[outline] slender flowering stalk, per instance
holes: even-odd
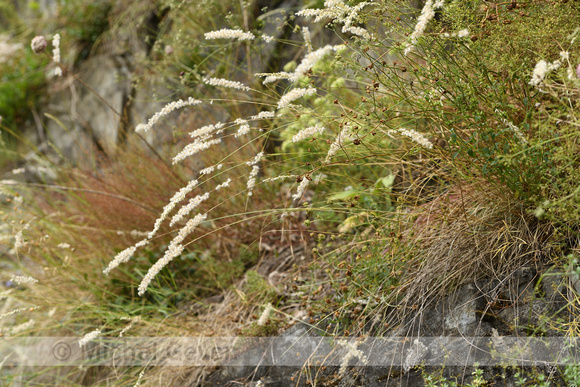
[[[248,197],[252,196],[253,194],[253,190],[255,186],[256,182],[256,178],[258,174],[259,170],[259,165],[257,165],[261,160],[262,159],[264,154],[263,152],[259,152],[254,158],[246,163],[248,166],[252,166],[252,169],[249,175],[248,181],[247,183]]]
[[[278,105],[278,109],[284,108],[288,106],[292,102],[302,97],[306,96],[310,96],[316,93],[316,89],[312,87],[306,88],[296,88],[292,90],[286,94],[279,100]]]
[[[253,194],[253,190],[255,186],[256,182],[256,178],[258,174],[260,168],[258,165],[254,165],[252,168],[251,172],[250,172],[247,184],[248,197],[252,196]]]
[[[190,133],[190,136],[193,138],[206,136],[222,128],[226,125],[218,121],[218,123],[211,125],[204,126]]]
[[[302,27],[302,35],[304,39],[308,52],[312,52],[313,50],[312,42],[311,39],[311,35],[308,27],[304,26],[306,27]]]
[[[468,29],[464,29],[459,31],[458,32],[449,34],[450,33],[445,33],[444,32],[443,37],[450,38],[456,37],[460,38],[464,38],[469,36],[469,31]]]
[[[557,69],[561,66],[561,62],[558,60],[552,63],[549,63],[544,60],[540,60],[536,65],[532,74],[532,78],[529,83],[532,86],[538,87],[549,73]]]
[[[59,64],[61,60],[60,51],[60,36],[57,32],[57,34],[55,34],[52,41],[53,49],[53,60],[55,63]],[[54,74],[57,76],[62,76],[62,69],[57,65],[55,69]]]
[[[266,43],[269,43],[275,40],[275,37],[270,36],[265,34],[262,34],[261,37]]]
[[[324,4],[325,7],[321,9],[305,9],[296,13],[297,16],[310,17],[315,17],[314,22],[316,23],[322,21],[323,19],[330,18],[337,22],[344,24],[342,30],[343,34],[348,32],[362,37],[366,39],[373,39],[372,35],[362,28],[353,26],[353,23],[358,21],[359,12],[366,6],[372,4],[369,2],[362,2],[353,7],[346,4],[341,0],[327,0]]]
[[[297,189],[297,191],[292,197],[293,200],[299,200],[303,195],[310,182],[310,180],[306,178],[303,178],[299,185]]]
[[[99,329],[97,329],[85,335],[84,337],[79,340],[79,348],[81,348],[90,342],[94,340],[101,334],[101,330]]]
[[[260,77],[265,77],[265,80],[261,83],[266,84],[272,83],[278,80],[283,80],[281,79],[290,80],[293,75],[293,73],[287,72],[278,72],[276,73],[257,73],[253,75]]]
[[[348,133],[350,129],[348,125],[344,125],[343,129],[335,139],[333,143],[331,145],[328,152],[325,160],[324,163],[327,164],[329,163],[331,159],[338,151],[342,146],[344,140],[348,137]]]
[[[166,218],[170,212],[174,209],[176,205],[184,199],[186,195],[192,191],[198,184],[198,180],[191,180],[187,186],[182,188],[176,193],[174,195],[168,204],[164,208],[161,216],[156,220],[154,228],[148,235],[148,239],[151,239],[159,229],[161,224]]]
[[[412,51],[419,38],[423,35],[426,29],[428,23],[432,20],[435,15],[435,9],[440,8],[444,5],[444,0],[440,0],[436,2],[432,0],[427,0],[422,10],[421,15],[417,18],[417,23],[413,32],[410,37],[410,41],[406,43],[406,47],[403,54],[408,55]]]
[[[221,30],[209,32],[204,34],[205,40],[220,39],[236,39],[240,41],[252,40],[256,37],[252,33],[248,32],[244,32],[243,30],[239,29],[233,30],[235,29],[221,29]]]
[[[196,216],[188,221],[185,227],[181,229],[176,237],[171,242],[163,257],[156,262],[149,270],[145,277],[143,279],[138,288],[138,295],[142,296],[146,291],[153,278],[171,261],[182,253],[184,246],[181,244],[187,235],[194,231],[196,227],[206,219],[207,214],[197,214]]]
[[[153,117],[151,117],[145,127],[140,130],[147,131],[151,129],[162,117],[166,116],[173,111],[186,106],[194,106],[202,103],[202,101],[196,100],[190,97],[186,101],[180,100],[172,102],[163,107],[161,111],[155,113]]]
[[[520,141],[521,144],[527,144],[527,140],[524,135],[516,125],[500,116],[499,118],[501,122],[505,125],[511,130],[513,131],[516,136]],[[501,113],[498,109],[494,109],[497,114],[501,114]]]
[[[221,139],[215,139],[206,141],[202,139],[197,139],[192,143],[188,144],[182,151],[173,158],[172,163],[173,165],[183,160],[188,157],[198,153],[209,148],[213,145],[221,143]]]
[[[263,111],[256,115],[250,117],[251,120],[255,120],[268,119],[275,118],[276,114],[275,112],[269,111]]]
[[[198,195],[194,198],[190,199],[189,204],[185,205],[179,210],[177,214],[175,214],[170,222],[170,227],[176,223],[180,221],[186,216],[194,209],[199,206],[199,204],[209,198],[209,192],[202,195]]]
[[[206,175],[211,173],[215,170],[216,166],[215,165],[203,169],[199,171],[199,174],[202,175]]]
[[[237,132],[233,136],[237,138],[250,132],[250,127],[247,121],[243,119],[239,118],[234,121],[234,124],[239,125],[240,125],[240,127]]]
[[[411,139],[415,142],[424,147],[429,149],[433,148],[433,144],[420,133],[414,130],[411,130],[403,128],[400,128],[396,130],[391,130],[387,132],[389,134],[393,134],[397,132],[398,132],[405,136],[410,138]]]
[[[251,91],[250,87],[249,87],[245,85],[240,82],[227,80],[227,79],[210,78],[204,80],[204,83],[213,86],[229,88],[242,90],[247,91]]]
[[[215,190],[218,191],[223,188],[225,188],[229,186],[232,180],[231,178],[228,178],[224,183],[220,184],[215,187]]]
[[[313,137],[315,135],[319,133],[322,133],[325,129],[325,128],[321,126],[317,125],[303,129],[293,136],[292,141],[293,142],[297,142],[307,138]]]
[[[38,280],[32,277],[28,276],[14,276],[9,280],[16,283],[19,285],[26,284],[33,284],[38,282]]]
[[[338,46],[327,45],[327,46],[312,52],[308,53],[297,67],[294,72],[290,79],[292,82],[296,82],[310,69],[319,61],[325,56],[338,48],[344,47],[342,45]]]
[[[270,317],[271,311],[272,313],[273,308],[271,303],[268,303],[265,308],[263,312],[257,322],[258,327],[259,326],[263,326],[266,325]]]
[[[114,269],[120,265],[120,264],[128,262],[132,257],[138,248],[146,245],[149,241],[148,239],[144,239],[133,246],[127,248],[116,255],[113,260],[109,263],[108,267],[103,270],[103,274],[107,275]]]
[[[264,183],[284,179],[295,179],[296,177],[296,175],[280,175],[282,176],[278,176],[264,179],[263,181]]]

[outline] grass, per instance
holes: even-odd
[[[204,104],[179,110],[174,128],[163,117],[153,128],[153,134],[172,133],[161,147],[144,144],[149,135],[131,135],[126,147],[91,169],[47,162],[56,173],[55,181],[31,184],[15,174],[16,183],[4,184],[3,214],[7,236],[2,240],[10,262],[10,272],[33,276],[40,282],[3,293],[6,311],[25,308],[2,324],[14,328],[35,320],[19,334],[81,336],[99,328],[104,336],[261,336],[276,335],[300,319],[332,336],[387,335],[397,328],[410,329],[428,308],[469,282],[484,280],[512,283],[520,267],[573,269],[578,255],[578,125],[575,112],[579,81],[576,76],[577,5],[569,2],[509,2],[492,6],[479,1],[448,4],[438,11],[407,56],[403,53],[415,28],[417,11],[392,1],[360,7],[351,22],[376,37],[370,40],[360,29],[344,33],[345,14],[327,14],[322,23],[309,24],[311,42],[304,30],[307,18],[294,16],[298,9],[281,12],[258,9],[254,3],[208,2],[187,5],[127,2],[121,10],[104,1],[90,6],[70,1],[62,5],[58,18],[66,48],[76,47],[64,61],[72,74],[75,64],[125,35],[136,46],[145,35],[145,54],[137,63],[132,84],[139,89],[155,79],[167,88],[163,103],[191,96]],[[62,371],[67,384],[91,384],[103,379],[121,384],[187,379],[201,384],[210,369],[182,369],[170,375],[164,368],[128,368],[120,372],[106,368]],[[155,236],[107,277],[102,272],[116,254],[146,238],[164,207],[192,178],[201,181],[184,200],[209,192],[211,196],[175,228],[164,222]],[[170,160],[192,141],[188,132],[220,121],[225,124],[220,143],[173,166]],[[7,84],[24,95],[44,93],[44,80],[14,84],[13,78],[37,76],[46,64],[25,52],[23,66],[7,75]],[[183,245],[184,251],[164,265],[140,297],[138,285],[174,243]],[[253,41],[204,40],[204,32],[237,27],[256,35]],[[540,60],[562,63],[537,86],[529,84],[535,64]],[[295,75],[295,82],[283,79],[264,84],[254,73],[292,71],[302,64],[304,72]],[[278,109],[278,101],[292,89],[314,87],[317,92]],[[209,215],[183,242],[174,238],[197,212]],[[208,76],[241,82],[250,88],[249,92],[206,85]],[[292,141],[297,132],[317,124],[325,130],[300,141]],[[308,67],[302,59],[327,44],[333,47]],[[564,321],[550,328],[575,338],[576,326]],[[563,309],[575,317],[577,294],[571,292]],[[56,369],[29,375],[42,383],[58,374]],[[446,385],[442,375],[425,373],[424,380],[433,385]],[[498,301],[490,293],[483,315],[495,313]],[[21,97],[6,97],[0,106],[22,107]],[[482,385],[484,373],[476,368],[468,385]],[[90,26],[83,22],[97,8],[100,23]],[[240,120],[247,120],[251,131],[239,137]],[[23,108],[7,122],[13,125],[29,111]],[[276,112],[268,119],[249,119],[261,112]],[[10,236],[20,232],[23,238],[16,249]],[[468,37],[444,37],[467,28]],[[571,367],[561,373],[570,380],[577,377]],[[257,170],[255,186],[248,184],[251,169]],[[525,376],[543,384],[544,373]],[[214,165],[215,171],[202,176],[198,171]],[[527,327],[529,333],[539,334],[543,327]],[[213,190],[230,178],[231,184],[219,191]],[[262,33],[275,37],[271,43],[261,38]],[[560,51],[568,51],[568,59],[560,59]],[[267,64],[263,52],[272,52]],[[263,150],[264,156],[250,163]]]

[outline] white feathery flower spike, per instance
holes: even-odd
[[[243,119],[239,118],[234,121],[234,124],[239,125],[240,125],[240,127],[236,133],[234,135],[236,138],[246,134],[250,132],[250,127],[247,121]]]
[[[433,148],[433,144],[426,138],[420,133],[416,131],[411,129],[411,130],[404,128],[400,128],[396,130],[390,130],[386,133],[391,134],[393,134],[397,132],[398,132],[407,137],[413,140],[413,141],[426,148],[429,149]]]
[[[205,40],[218,39],[236,39],[240,41],[252,40],[256,37],[250,32],[245,32],[240,29],[221,29],[221,30],[209,32],[204,34]]]
[[[341,46],[336,46],[328,45],[324,47],[315,51],[309,52],[303,59],[299,65],[298,65],[290,79],[292,82],[296,82],[310,69],[319,61],[326,55],[333,51],[338,47],[343,47]]]
[[[306,88],[296,88],[287,93],[279,100],[278,105],[278,109],[284,108],[288,106],[292,102],[302,97],[306,96],[310,96],[316,93],[316,89],[312,87]]]
[[[316,125],[312,127],[308,127],[303,129],[293,136],[292,141],[293,142],[297,142],[307,138],[310,138],[319,133],[322,133],[325,129],[324,127],[317,124],[318,125]]]
[[[293,200],[297,200],[301,198],[306,190],[310,182],[310,181],[308,178],[304,177],[303,178],[299,185],[297,189],[297,191],[292,197]]]
[[[53,49],[53,61],[58,64],[59,63],[61,62],[60,47],[60,36],[57,32],[57,34],[55,34],[52,41]],[[62,69],[57,65],[57,66],[54,71],[55,76],[62,76]]]
[[[222,129],[225,125],[224,123],[218,122],[218,123],[211,125],[207,125],[200,128],[190,133],[190,137],[194,138],[199,137],[203,137],[209,135],[213,132]]]
[[[156,220],[154,228],[148,235],[148,239],[151,239],[159,229],[162,223],[168,215],[175,207],[178,203],[185,199],[185,196],[189,193],[198,185],[199,181],[197,180],[191,180],[187,186],[182,188],[177,192],[174,195],[168,204],[164,208],[161,216]]]
[[[313,50],[312,42],[311,39],[311,35],[308,27],[304,26],[306,27],[302,27],[302,30],[301,30],[308,52],[312,52]]]
[[[248,195],[249,197],[253,195],[253,190],[255,186],[256,182],[256,178],[258,174],[260,168],[258,165],[254,165],[252,168],[251,172],[250,172],[247,184]]]
[[[16,283],[19,285],[26,284],[33,284],[38,282],[38,280],[32,277],[28,276],[14,276],[9,280]]]
[[[114,269],[120,265],[120,264],[128,262],[132,257],[138,248],[146,245],[149,241],[148,239],[144,239],[133,246],[129,247],[117,254],[114,258],[109,264],[107,268],[103,270],[103,274],[107,275]]]
[[[325,160],[324,163],[327,164],[329,163],[331,159],[338,151],[342,146],[344,141],[348,136],[348,133],[350,129],[348,125],[344,125],[343,129],[335,139],[333,143],[331,144]]]
[[[275,40],[277,38],[264,34],[262,34],[261,37],[266,43],[269,43]]]
[[[268,119],[275,118],[276,114],[275,112],[269,111],[262,111],[257,115],[251,116],[250,119],[253,120]]]
[[[547,62],[544,60],[540,60],[536,65],[533,72],[532,77],[529,83],[532,86],[538,87],[543,81],[548,74],[553,71],[558,69],[561,65],[561,62],[558,60],[552,63]]]
[[[196,100],[190,96],[186,101],[181,100],[171,102],[163,107],[162,110],[156,113],[151,117],[146,125],[141,130],[145,132],[151,129],[162,117],[166,116],[173,111],[186,106],[194,106],[202,103],[202,101]]]
[[[90,342],[94,340],[101,334],[101,330],[99,329],[97,329],[87,334],[82,338],[79,341],[79,347],[81,348]]]
[[[249,87],[245,85],[240,82],[227,80],[227,79],[212,78],[204,79],[204,83],[208,85],[228,88],[237,89],[245,91],[251,91],[250,87]]]
[[[225,182],[220,184],[215,187],[215,190],[218,191],[223,188],[225,188],[229,186],[232,180],[231,178],[228,178]]]
[[[293,78],[293,73],[287,72],[279,72],[275,73],[257,73],[253,75],[260,77],[265,77],[265,80],[261,83],[266,84],[272,83],[278,80],[282,80],[283,79],[287,80],[291,79],[292,76]]]
[[[176,223],[182,220],[186,216],[194,209],[200,205],[201,203],[209,198],[209,192],[202,195],[198,195],[194,198],[190,199],[189,203],[181,207],[177,214],[174,215],[170,222],[170,228]]]
[[[172,163],[173,165],[183,160],[188,157],[198,153],[209,148],[213,145],[221,143],[222,139],[214,139],[205,141],[202,137],[201,139],[197,139],[192,143],[188,144],[182,151],[173,158]]]
[[[176,237],[172,240],[163,257],[156,262],[149,270],[141,282],[138,288],[138,295],[141,296],[145,293],[149,285],[155,276],[168,264],[176,257],[182,253],[184,246],[181,244],[187,235],[194,231],[196,227],[200,224],[207,218],[207,214],[197,214],[196,216],[188,221],[185,227],[181,229]]]
[[[441,0],[434,3],[433,0],[427,0],[422,10],[421,15],[417,18],[417,23],[413,32],[410,37],[410,41],[406,43],[406,47],[403,54],[408,55],[412,51],[419,38],[423,35],[426,29],[428,23],[432,20],[435,15],[435,9],[443,7],[445,1]]]

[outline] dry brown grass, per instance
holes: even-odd
[[[409,215],[408,220],[411,224],[403,240],[414,252],[407,264],[408,269],[404,272],[401,283],[394,296],[400,299],[399,309],[403,315],[422,310],[435,300],[443,298],[462,285],[478,279],[497,280],[503,283],[522,266],[533,265],[540,267],[550,259],[551,250],[548,242],[552,231],[550,224],[542,224],[513,198],[505,192],[496,192],[494,188],[482,181],[478,181],[451,189],[447,193],[432,201],[415,208]]]

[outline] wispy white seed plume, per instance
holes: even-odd
[[[197,139],[192,143],[188,144],[182,151],[173,158],[172,163],[173,165],[183,160],[188,157],[198,153],[209,148],[213,145],[221,143],[221,139],[216,139],[204,141],[203,139]]]
[[[429,149],[433,148],[433,144],[426,138],[420,133],[414,130],[410,129],[402,128],[400,128],[396,130],[390,130],[386,133],[391,134],[393,134],[397,132],[398,132],[407,137],[411,139],[415,142],[424,147]]]
[[[263,181],[264,183],[284,179],[295,179],[297,175],[280,175],[282,176],[277,176],[264,179]]]
[[[213,86],[229,88],[247,91],[251,91],[250,87],[249,87],[245,85],[240,82],[234,81],[232,81],[225,79],[214,78],[204,79],[204,83]]]
[[[59,63],[61,62],[60,47],[60,36],[57,32],[57,34],[55,34],[52,41],[53,49],[53,61],[58,64]],[[57,65],[57,66],[54,71],[55,76],[62,76],[62,69]]]
[[[268,303],[265,308],[263,312],[257,322],[257,325],[260,326],[264,326],[268,321],[270,317],[271,311],[272,313],[273,308],[271,303]]]
[[[162,110],[154,114],[149,120],[145,127],[139,128],[144,132],[150,130],[162,117],[166,116],[173,111],[186,106],[194,106],[202,103],[202,101],[196,100],[190,96],[186,101],[181,100],[171,102],[163,107]]]
[[[319,133],[322,133],[325,129],[324,127],[317,124],[318,125],[316,125],[312,127],[308,127],[303,129],[293,136],[292,140],[293,142],[297,142],[307,138],[310,138]]]
[[[419,38],[423,35],[426,29],[428,23],[432,20],[435,15],[435,9],[443,7],[445,1],[441,0],[435,2],[432,0],[427,0],[423,8],[420,16],[418,17],[416,26],[412,34],[411,34],[409,42],[406,43],[406,47],[403,54],[408,55],[412,51]]]
[[[122,317],[121,320],[130,320],[130,321],[129,325],[122,329],[120,333],[119,332],[119,337],[123,337],[124,334],[133,327],[134,324],[142,320],[140,315],[132,318]]]
[[[504,118],[500,116],[499,118],[501,122],[514,132],[514,133],[519,140],[521,144],[527,144],[527,140],[524,135],[518,127],[511,122]],[[495,109],[496,114],[501,114],[502,112],[497,109]]]
[[[262,159],[264,155],[264,152],[259,152],[253,159],[245,163],[249,166],[252,166],[258,164]]]
[[[223,188],[225,188],[229,186],[232,180],[231,178],[228,178],[225,182],[220,184],[215,187],[215,190],[218,191]]]
[[[252,196],[253,194],[253,190],[255,186],[256,182],[256,179],[260,168],[258,164],[262,159],[264,155],[264,153],[263,152],[259,152],[254,158],[246,163],[248,166],[252,166],[252,169],[249,175],[248,181],[247,183],[248,197]]]
[[[287,93],[279,100],[278,105],[278,109],[284,108],[288,106],[292,102],[302,97],[306,96],[310,96],[316,93],[316,89],[312,87],[306,88],[296,88]]]
[[[216,166],[215,165],[203,169],[199,171],[199,174],[202,175],[206,175],[211,173],[215,170]]]
[[[151,239],[159,229],[162,223],[166,218],[171,211],[175,208],[175,206],[185,198],[187,194],[191,192],[198,184],[198,180],[191,180],[187,186],[182,188],[177,192],[174,195],[168,204],[164,208],[162,213],[160,217],[156,220],[154,228],[148,235],[148,239]]]
[[[258,174],[260,168],[258,165],[254,165],[252,168],[251,172],[250,172],[247,184],[247,188],[248,194],[247,194],[249,197],[253,195],[253,190],[255,186],[256,182],[256,178]]]
[[[333,143],[331,144],[325,160],[324,163],[327,164],[329,163],[332,157],[334,157],[338,151],[343,145],[344,140],[348,137],[348,133],[350,129],[348,125],[344,125],[344,127],[337,137],[335,139]]]
[[[82,338],[79,341],[79,347],[81,348],[90,342],[94,340],[101,334],[101,330],[99,329],[97,329],[87,334]]]
[[[251,116],[250,119],[253,120],[268,119],[275,118],[276,113],[271,111],[262,111],[257,115]]]
[[[262,34],[261,37],[266,43],[269,43],[275,40],[275,37],[270,36],[265,34]]]
[[[261,83],[266,84],[272,83],[278,80],[283,80],[281,79],[287,80],[291,79],[292,76],[293,78],[293,73],[287,72],[279,72],[275,73],[256,73],[255,76],[261,77],[265,77],[265,80]]]
[[[533,72],[532,77],[529,83],[532,86],[538,87],[543,81],[548,74],[553,71],[558,69],[561,65],[561,62],[558,60],[552,63],[547,62],[544,60],[540,60],[536,65]]]
[[[218,39],[236,39],[240,41],[252,40],[256,37],[250,32],[245,32],[240,29],[221,29],[221,30],[209,32],[204,34],[205,40]]]
[[[338,47],[343,47],[341,46],[336,46],[328,45],[315,51],[309,52],[303,59],[299,65],[298,65],[290,79],[291,81],[296,82],[310,69],[319,61],[325,56],[331,52],[333,52]]]
[[[9,280],[16,283],[19,285],[26,284],[33,284],[38,282],[38,280],[32,277],[28,276],[14,276]]]
[[[312,42],[311,39],[311,35],[308,27],[304,26],[301,31],[307,48],[308,52],[312,52],[313,50]]]
[[[138,288],[138,295],[142,296],[146,291],[153,278],[171,261],[182,253],[184,246],[181,244],[188,235],[195,230],[195,228],[205,220],[208,214],[197,214],[196,216],[188,221],[185,227],[181,229],[176,237],[171,242],[163,257],[160,259],[151,267],[146,275],[143,279]]]
[[[297,200],[301,198],[306,190],[310,182],[310,180],[305,177],[304,177],[300,183],[297,189],[297,191],[292,197],[293,200]]]
[[[190,136],[193,138],[206,136],[218,130],[224,128],[225,124],[220,122],[215,124],[211,125],[204,126],[190,133]]]
[[[236,138],[246,134],[250,132],[250,127],[246,119],[243,119],[239,118],[234,121],[234,124],[239,125],[240,125],[240,127],[236,133],[234,135]]]
[[[296,13],[297,16],[310,17],[315,17],[314,22],[316,23],[322,21],[323,19],[330,18],[339,23],[344,24],[342,31],[344,33],[349,32],[367,39],[373,38],[374,37],[362,28],[353,26],[353,23],[359,23],[359,12],[365,7],[371,4],[370,2],[362,2],[353,7],[346,4],[341,0],[327,0],[324,4],[324,8],[320,9],[304,9]]]
[[[144,246],[148,243],[148,239],[144,239],[133,246],[129,247],[117,254],[109,264],[107,268],[103,270],[103,274],[107,275],[114,269],[120,265],[120,264],[128,262],[132,257],[138,248]],[[151,235],[151,233],[148,234]]]
[[[200,205],[201,203],[209,198],[209,192],[207,192],[202,195],[198,195],[190,200],[188,204],[181,207],[177,214],[174,215],[170,223],[170,227],[176,223],[180,221],[186,216],[194,209]]]
[[[38,308],[39,307],[33,306],[35,307],[28,307],[15,309],[8,312],[4,313],[0,315],[0,319],[2,319],[13,315],[21,312],[28,311],[30,312]]]

